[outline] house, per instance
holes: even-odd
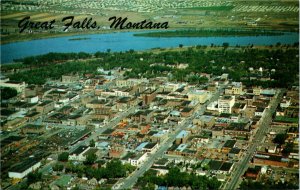
[[[38,104],[36,108],[37,112],[43,113],[47,113],[53,110],[54,110],[54,102],[49,100],[47,100],[43,102],[39,104]]]

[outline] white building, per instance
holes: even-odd
[[[286,108],[290,106],[291,104],[291,98],[289,98],[283,97],[285,98],[281,101],[280,106],[282,108]]]
[[[234,106],[235,102],[235,96],[223,96],[219,99],[218,100],[218,111],[221,113],[232,113],[232,107]]]
[[[39,100],[38,96],[30,96],[32,97],[27,97],[27,102],[30,103],[37,103]]]
[[[19,164],[9,170],[8,174],[10,178],[14,178],[21,179],[28,175],[31,172],[35,170],[41,166],[41,164],[40,160],[34,159],[35,158],[30,158]]]
[[[70,152],[69,159],[69,160],[84,161],[85,161],[86,157],[84,154],[91,148],[87,146],[80,146],[76,149],[71,153]]]
[[[145,154],[139,154],[133,158],[129,158],[129,163],[133,166],[139,166],[146,160],[147,156],[148,153],[143,153]]]
[[[218,101],[213,101],[215,102],[211,102],[207,107],[207,110],[212,111],[218,111]]]
[[[4,82],[0,81],[0,87],[7,87],[16,89],[18,93],[21,93],[25,91],[26,84],[24,83],[26,82],[20,82],[6,81]]]

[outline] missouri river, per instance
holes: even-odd
[[[232,37],[171,37],[167,38],[147,37],[132,36],[135,32],[115,32],[117,33],[99,34],[94,34],[75,36],[53,38],[34,40],[22,42],[18,42],[1,45],[1,63],[9,63],[16,59],[36,55],[45,54],[51,52],[83,52],[94,53],[98,51],[106,52],[108,48],[112,51],[126,51],[131,49],[136,50],[144,50],[161,47],[161,48],[176,47],[180,44],[184,46],[205,45],[211,45],[212,43],[216,45],[221,45],[225,42],[229,43],[229,45],[246,45],[250,44],[257,45],[275,45],[278,41],[282,44],[292,44],[299,41],[299,33],[284,33],[284,35],[274,36],[254,36]]]

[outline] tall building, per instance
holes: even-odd
[[[235,102],[235,96],[223,96],[218,99],[218,109],[219,113],[232,113],[232,107],[234,106]]]

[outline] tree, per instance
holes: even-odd
[[[242,182],[240,186],[240,189],[243,190],[258,189],[264,189],[266,188],[262,183],[254,181],[254,182],[251,180],[246,180]]]
[[[225,42],[224,41],[223,46],[225,49],[229,47],[229,43],[227,42]]]
[[[219,181],[218,180],[216,177],[212,177],[214,178],[210,179],[210,182],[208,184],[209,189],[217,189],[221,186],[221,182]]]
[[[55,164],[53,167],[53,171],[62,171],[64,169],[64,165],[59,163]]]
[[[284,144],[287,137],[287,134],[283,133],[279,133],[281,134],[277,134],[273,140],[273,142],[279,144],[280,145]]]
[[[289,144],[288,142],[282,151],[283,154],[288,154],[292,152],[293,151],[294,143],[293,142],[289,142]]]
[[[124,164],[123,166],[127,172],[128,171],[130,173],[132,173],[136,168],[137,167],[130,165],[132,164]]]
[[[69,153],[68,152],[65,152],[61,153],[58,157],[58,161],[60,161],[64,162],[68,161]]]
[[[86,157],[86,161],[84,163],[88,165],[90,165],[94,164],[97,159],[97,155],[94,153],[89,153]]]
[[[109,178],[113,178],[118,177],[116,178],[123,177],[126,175],[126,171],[124,166],[122,164],[120,160],[113,160],[109,162],[108,161],[106,168],[107,177]]]
[[[27,177],[27,183],[30,184],[40,181],[42,178],[42,173],[40,172],[30,172]]]
[[[89,146],[91,147],[95,147],[95,142],[93,138],[91,141],[90,139]]]
[[[0,88],[0,91],[1,99],[5,100],[15,97],[17,94],[17,90],[13,88],[5,87],[4,88]]]

